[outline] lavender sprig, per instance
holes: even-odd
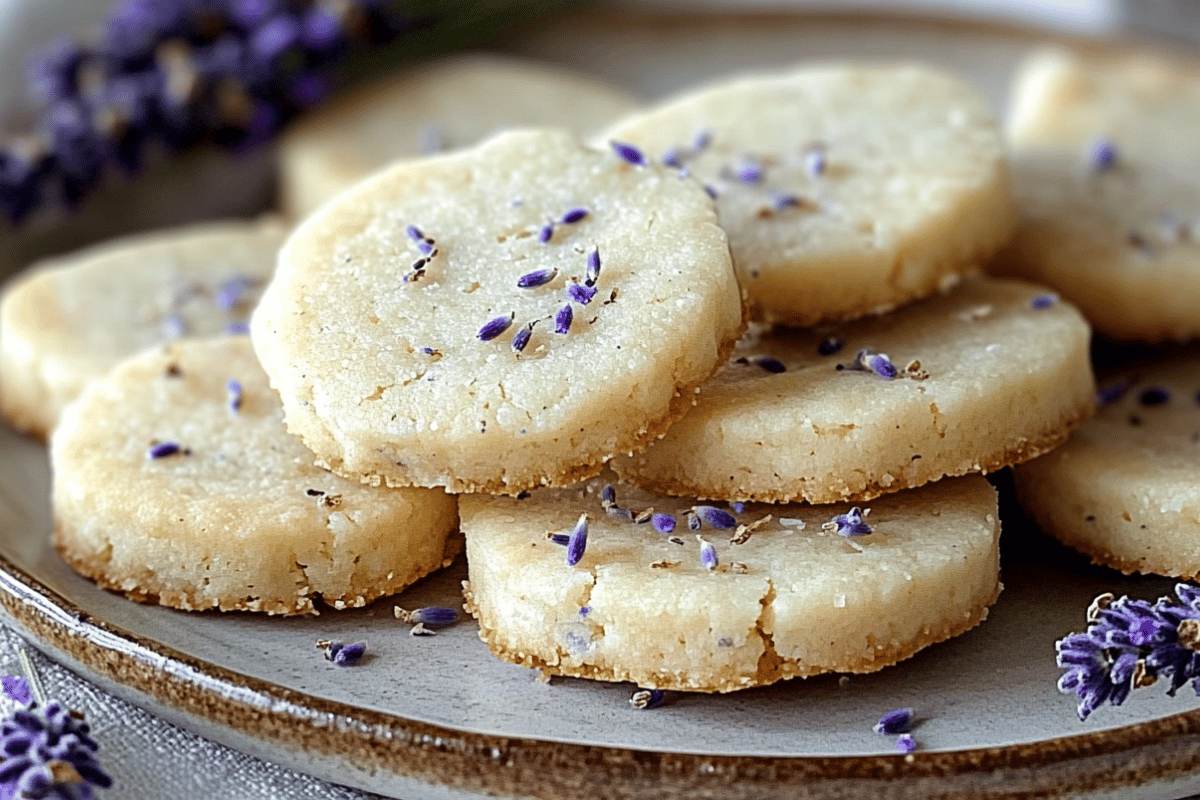
[[[79,714],[65,709],[57,702],[50,701],[42,712],[36,709],[29,683],[21,677],[5,676],[3,680],[4,694],[23,707],[0,723],[0,752],[4,753],[0,766],[0,797],[38,798],[53,797],[89,800],[94,797],[94,787],[110,788],[113,782],[94,757],[99,745],[90,735],[90,728]]]
[[[227,0],[120,0],[87,40],[60,39],[33,56],[28,69],[30,92],[40,108],[40,118],[29,134],[0,146],[0,211],[17,225],[40,207],[54,202],[74,206],[104,183],[109,172],[136,173],[152,148],[178,151],[207,142],[238,152],[263,144],[296,115],[325,99],[349,60],[395,41],[448,33],[464,26],[454,13],[426,13],[401,0],[344,0],[334,3]],[[530,12],[516,3],[506,3],[486,20],[472,7],[463,15],[482,31],[489,22],[510,21]],[[456,4],[447,3],[430,11],[456,11]]]
[[[1106,702],[1112,705],[1122,705],[1133,689],[1151,685],[1161,678],[1168,680],[1167,694],[1172,696],[1188,681],[1200,696],[1200,588],[1181,583],[1174,588],[1178,601],[1165,596],[1152,603],[1104,594],[1096,598],[1088,612],[1088,627],[1084,633],[1072,633],[1056,642],[1057,664],[1064,671],[1058,682],[1059,691],[1079,697],[1077,713],[1081,721]]]

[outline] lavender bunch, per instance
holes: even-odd
[[[130,175],[138,170],[151,147],[177,151],[201,143],[212,143],[237,151],[266,142],[291,118],[325,98],[350,55],[375,51],[388,42],[404,43],[406,52],[429,51],[426,39],[447,47],[446,34],[486,28],[533,12],[510,0],[403,2],[399,0],[120,0],[88,42],[64,39],[36,54],[29,64],[29,89],[43,111],[35,131],[0,148],[0,211],[16,224],[44,204],[57,201],[73,207],[97,187],[113,168]]]
[[[1056,643],[1058,666],[1065,670],[1058,683],[1059,691],[1079,696],[1078,715],[1082,721],[1106,701],[1114,706],[1123,703],[1133,689],[1151,685],[1161,677],[1169,681],[1168,695],[1173,696],[1188,680],[1200,696],[1200,588],[1180,583],[1175,590],[1179,602],[1165,596],[1154,603],[1122,597],[1114,600],[1111,594],[1099,595],[1089,609],[1086,633],[1072,633]]]
[[[3,759],[0,763],[0,800],[55,798],[59,800],[91,800],[94,796],[93,787],[109,788],[113,783],[94,758],[99,745],[91,738],[89,726],[77,715],[53,701],[48,703],[43,711],[37,711],[28,682],[22,678],[7,676],[2,680],[5,695],[25,707],[0,722],[0,747]]]

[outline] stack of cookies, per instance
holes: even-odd
[[[1146,572],[1193,579],[1200,575],[1200,492],[1194,478],[1200,466],[1200,356],[1193,347],[1163,347],[1163,343],[1186,342],[1200,336],[1200,191],[1196,180],[1200,146],[1192,134],[1200,122],[1200,83],[1194,70],[1146,56],[1090,58],[1051,49],[1031,55],[1018,73],[1007,134],[1011,145],[1015,193],[1026,215],[1018,234],[992,268],[998,273],[1047,283],[1082,310],[1100,336],[1123,345],[1118,354],[1142,346],[1136,360],[1121,357],[1101,380],[1101,409],[1062,449],[1015,470],[1018,497],[1028,514],[1047,532],[1101,564],[1128,572]]]
[[[313,613],[317,596],[346,607],[395,591],[453,556],[464,533],[469,573],[465,601],[495,655],[552,674],[632,681],[647,687],[724,692],[827,671],[872,672],[980,623],[999,593],[997,497],[980,474],[1033,458],[1060,445],[1094,410],[1087,324],[1075,308],[1044,287],[979,275],[980,265],[1011,239],[1017,219],[1001,136],[971,87],[928,68],[828,66],[736,79],[625,114],[585,144],[563,129],[512,129],[471,147],[397,162],[324,199],[336,169],[311,166],[335,135],[315,123],[288,142],[302,166],[288,172],[299,223],[285,241],[250,322],[250,339],[173,343],[129,360],[85,388],[53,433],[58,546],[80,571],[131,596],[186,608],[248,608],[280,613]],[[98,469],[131,482],[114,498],[83,489]],[[136,485],[166,496],[151,515]],[[356,103],[352,125],[380,126]],[[187,552],[160,544],[179,536]]]

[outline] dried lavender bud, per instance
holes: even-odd
[[[511,314],[507,317],[503,316],[492,319],[481,328],[477,334],[477,338],[482,341],[489,341],[495,339],[506,331],[511,325],[516,315]]]
[[[718,199],[719,195],[716,189],[711,185],[707,183],[703,185],[703,188],[710,198],[714,200]]]
[[[763,177],[763,167],[758,161],[749,156],[743,156],[735,172],[737,179],[744,183],[757,183],[761,181]]]
[[[826,356],[835,354],[841,350],[843,346],[843,342],[835,337],[829,337],[818,344],[817,349],[819,355]]]
[[[1118,161],[1118,154],[1115,144],[1107,139],[1101,139],[1093,144],[1089,156],[1089,162],[1091,169],[1095,172],[1102,172],[1107,171],[1115,167]]]
[[[611,483],[607,483],[602,487],[601,494],[601,502],[604,507],[610,506],[616,504],[616,496],[615,489]]]
[[[232,412],[236,412],[240,411],[243,401],[243,388],[239,381],[235,379],[229,379],[226,384],[227,400],[228,407]]]
[[[655,708],[662,704],[665,697],[664,691],[659,689],[639,689],[633,691],[629,699],[630,706],[639,710],[647,710]]]
[[[554,227],[553,223],[548,223],[541,228],[538,237],[539,242],[544,244],[550,241],[553,236],[554,231]]]
[[[408,225],[405,230],[407,236],[416,243],[424,242],[426,238],[420,229],[414,225]]]
[[[570,541],[570,534],[555,533],[548,536],[549,540],[554,544],[566,547]]]
[[[511,347],[514,352],[519,353],[525,349],[530,341],[534,326],[536,321],[529,323],[518,331],[514,336],[511,342]]]
[[[627,162],[636,166],[645,166],[647,163],[645,156],[638,148],[630,144],[615,141],[611,141],[610,144],[615,153],[621,158]]]
[[[259,282],[257,279],[241,276],[236,276],[221,284],[216,293],[216,302],[219,308],[229,311],[247,299],[245,296],[247,292],[258,286]]]
[[[898,374],[897,370],[886,355],[880,354],[875,354],[868,359],[867,363],[871,371],[880,377],[889,380],[894,379]]]
[[[598,290],[594,286],[576,283],[572,283],[567,288],[567,295],[570,300],[581,305],[586,305],[591,302]]]
[[[565,224],[573,224],[579,222],[588,216],[588,210],[583,208],[575,208],[567,211],[561,218],[561,222]]]
[[[905,733],[899,736],[896,743],[896,750],[903,753],[911,753],[916,749],[917,744],[911,734]]]
[[[845,537],[871,534],[873,530],[864,520],[864,514],[860,508],[854,506],[846,514],[835,516],[831,524],[838,534]]]
[[[684,169],[683,156],[677,148],[669,148],[662,156],[660,160],[663,165],[676,169]]]
[[[1031,308],[1040,310],[1051,307],[1057,303],[1059,299],[1059,295],[1052,293],[1047,293],[1036,296],[1030,302]]]
[[[876,733],[891,735],[906,733],[910,728],[913,718],[913,708],[901,708],[889,712],[883,715],[873,728]]]
[[[447,607],[422,607],[408,613],[405,621],[414,624],[423,624],[429,627],[444,627],[455,623],[458,619],[458,613],[456,609]]]
[[[1164,404],[1169,401],[1169,393],[1164,389],[1160,387],[1151,387],[1142,391],[1139,395],[1138,399],[1140,404],[1146,406],[1156,406]]]
[[[740,514],[744,513],[745,509],[745,503],[742,501],[734,501],[731,505],[733,510],[735,514]]]
[[[366,642],[359,642],[346,645],[339,641],[326,641],[318,641],[318,647],[322,648],[326,659],[337,666],[346,667],[355,666],[361,661],[366,649]]]
[[[686,523],[689,530],[696,531],[700,530],[702,525],[700,518],[693,511],[689,510],[685,516]]]
[[[30,706],[33,702],[33,696],[31,686],[25,677],[4,675],[0,679],[0,684],[3,688],[3,692],[9,699],[22,706]]]
[[[703,567],[710,571],[715,570],[718,565],[718,558],[715,549],[712,544],[697,536],[700,543],[700,560]]]
[[[693,141],[693,150],[698,155],[710,146],[712,139],[712,132],[706,128],[697,133]]]
[[[737,526],[736,520],[729,512],[713,506],[701,505],[692,507],[692,510],[699,519],[711,526],[718,529],[731,529]]]
[[[826,158],[824,152],[818,149],[808,150],[804,158],[805,169],[811,176],[816,177],[823,175],[826,170]]]
[[[148,457],[151,459],[159,459],[169,457],[184,452],[179,443],[167,441],[169,442],[162,442],[152,445],[148,451]]]
[[[802,204],[802,198],[797,195],[789,193],[774,193],[772,197],[772,203],[774,210],[781,211],[788,208],[797,207]]]
[[[522,275],[517,282],[518,288],[535,288],[544,285],[554,279],[557,275],[557,269],[550,268],[536,271]]]
[[[573,320],[573,311],[570,304],[564,304],[558,311],[555,316],[555,332],[559,334],[568,334]]]
[[[597,247],[589,253],[587,263],[585,284],[590,287],[596,283],[600,272],[601,262]]]
[[[434,252],[434,243],[428,240],[423,240],[417,243],[417,249],[425,256],[431,256]],[[424,264],[428,260],[422,259],[420,263]]]
[[[582,558],[586,548],[588,532],[588,514],[583,512],[571,533],[567,547],[566,562],[568,566],[575,566]]]
[[[3,762],[0,766],[0,794],[5,797],[20,798],[77,798],[81,800],[94,797],[93,787],[110,788],[113,782],[94,757],[99,745],[90,735],[90,727],[77,712],[69,711],[56,701],[49,702],[43,711],[36,710],[31,697],[29,702],[4,720],[0,734],[0,747],[3,751]]]
[[[1121,399],[1129,389],[1130,385],[1127,380],[1122,378],[1107,387],[1097,389],[1097,401],[1099,405],[1109,405]]]
[[[778,360],[770,357],[759,357],[755,363],[766,371],[775,374],[786,372],[786,366]]]
[[[658,533],[667,534],[673,532],[676,526],[676,521],[674,516],[662,513],[657,513],[652,516],[651,521],[654,528]]]

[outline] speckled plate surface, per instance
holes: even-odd
[[[1084,609],[1101,590],[1151,599],[1171,591],[1172,580],[1126,577],[1090,567],[1033,530],[1019,515],[1004,514],[1004,593],[983,626],[872,676],[854,676],[843,686],[834,675],[723,696],[673,695],[661,709],[638,713],[627,704],[631,686],[567,680],[539,683],[530,672],[491,658],[470,620],[431,638],[414,638],[392,618],[392,605],[457,604],[463,563],[418,585],[393,601],[311,619],[267,619],[239,614],[189,614],[137,604],[101,590],[72,573],[50,548],[49,474],[42,446],[0,429],[0,616],[60,660],[117,694],[187,728],[249,753],[328,779],[395,797],[573,797],[1022,798],[1073,797],[1163,800],[1200,792],[1200,702],[1183,692],[1172,700],[1158,687],[1138,691],[1122,708],[1104,708],[1080,724],[1072,700],[1055,690],[1054,641],[1083,624]],[[979,83],[1000,109],[1008,72],[1032,39],[1009,31],[912,22],[790,17],[661,17],[600,9],[559,15],[508,45],[516,52],[548,58],[614,79],[654,96],[694,80],[744,67],[832,57],[919,58],[956,69]],[[870,729],[881,713],[904,705],[916,708],[918,751],[906,759]],[[313,644],[321,638],[369,641],[370,658],[351,672],[328,665]]]

